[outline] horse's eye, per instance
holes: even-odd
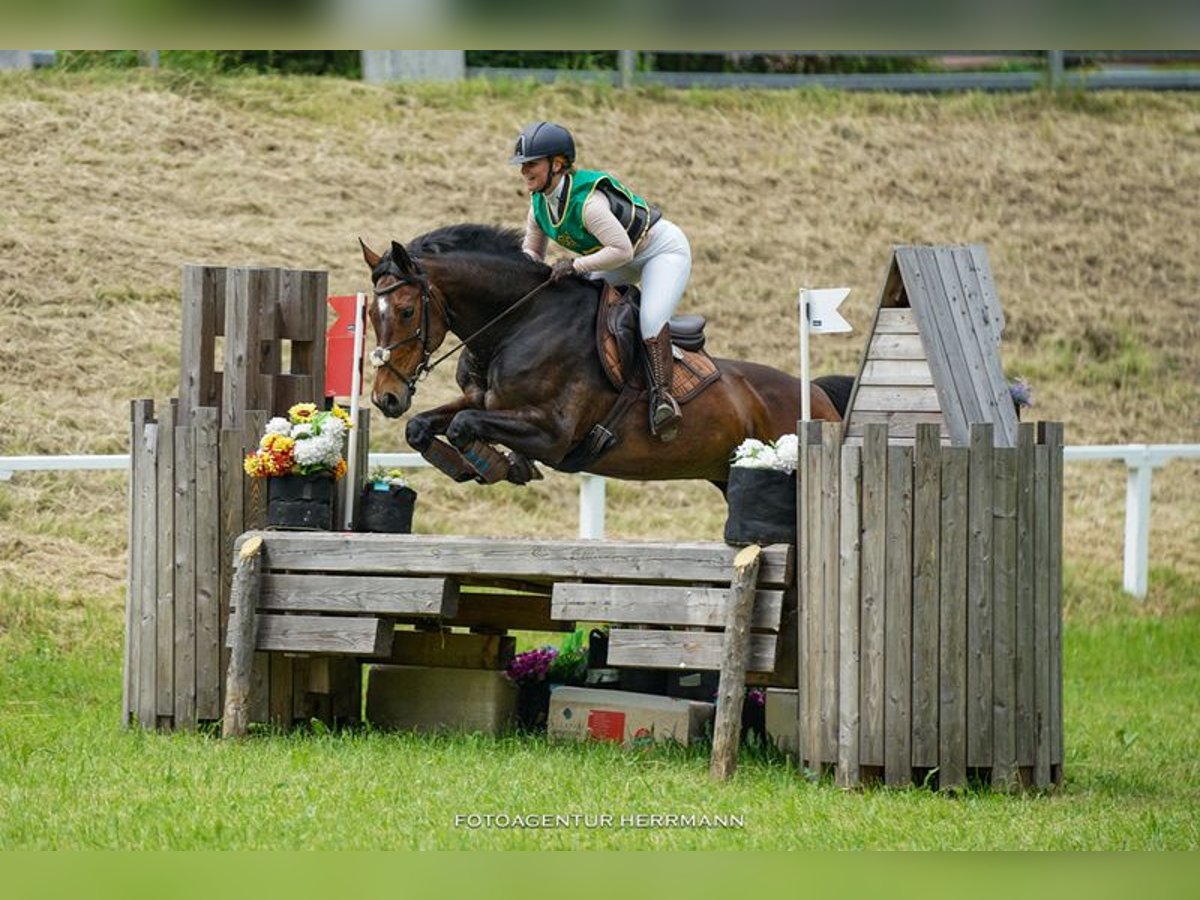
[[[406,320],[411,319],[414,314],[414,308],[410,307],[403,310],[401,314],[401,317]]]

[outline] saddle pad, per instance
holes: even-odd
[[[625,386],[627,376],[644,383],[644,374],[640,365],[629,365],[630,361],[640,360],[637,305],[618,289],[606,283],[601,293],[596,325],[597,347],[606,376],[615,390],[619,391]],[[720,377],[716,364],[705,350],[684,350],[675,346],[671,393],[680,405],[687,403]],[[633,368],[632,374],[627,373],[627,368]],[[636,289],[630,288],[628,293],[632,294]]]

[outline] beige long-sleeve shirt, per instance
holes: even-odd
[[[629,262],[634,257],[634,249],[627,233],[613,213],[606,199],[598,192],[593,192],[583,206],[583,219],[588,231],[601,243],[602,247],[589,255],[576,257],[573,261],[575,271],[581,274],[615,269]],[[535,260],[543,261],[548,247],[549,238],[538,225],[531,206],[527,218],[523,248],[524,252]],[[559,203],[566,179],[563,178],[549,199],[552,207]]]

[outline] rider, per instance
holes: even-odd
[[[673,361],[668,323],[684,292],[691,270],[691,250],[683,231],[607,172],[574,168],[575,144],[570,132],[559,124],[541,121],[526,127],[518,137],[511,163],[518,164],[531,198],[523,247],[526,255],[543,262],[549,239],[581,256],[560,260],[553,265],[551,279],[557,281],[571,274],[602,278],[611,284],[641,283],[640,327],[650,381],[649,423],[651,432],[664,442],[674,440],[682,414],[670,391]]]

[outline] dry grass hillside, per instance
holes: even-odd
[[[178,381],[180,264],[190,262],[326,267],[334,293],[362,289],[366,275],[355,237],[379,245],[458,220],[520,224],[527,202],[506,159],[514,133],[529,120],[554,117],[575,127],[582,164],[609,168],[664,209],[689,235],[696,260],[685,308],[707,315],[713,352],[795,369],[796,287],[851,285],[848,318],[866,328],[891,244],[981,242],[988,247],[1008,324],[1003,351],[1007,371],[1034,383],[1036,417],[1065,420],[1069,443],[1200,441],[1200,204],[1200,96],[1143,94],[902,97],[800,92],[635,91],[508,84],[405,89],[301,78],[199,78],[170,72],[3,75],[0,86],[0,454],[125,452],[130,398],[172,396]],[[125,478],[114,474],[20,476],[0,489],[0,582],[115,596],[124,576]],[[455,486],[428,472],[417,475],[419,530],[570,537],[577,527],[574,481],[557,475],[531,488]],[[609,488],[608,532],[613,536],[718,537],[723,516],[721,500],[708,484],[612,484]],[[1117,464],[1068,465],[1067,558],[1075,567],[1120,571],[1124,476]],[[1157,477],[1152,558],[1192,578],[1200,574],[1200,464],[1175,463]],[[819,371],[854,371],[862,345],[862,331],[815,341],[814,362]],[[454,387],[449,369],[422,385],[419,408],[447,399]],[[376,426],[375,449],[404,449],[400,424]]]

